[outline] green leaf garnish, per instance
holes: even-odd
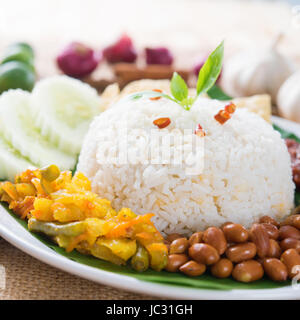
[[[197,86],[197,95],[207,92],[215,83],[221,71],[223,61],[224,51],[224,41],[222,41],[220,45],[212,52],[200,70],[198,77]]]
[[[188,97],[188,87],[186,83],[180,75],[176,72],[174,72],[171,81],[171,92],[174,98],[177,100],[181,102],[182,101]]]
[[[162,92],[155,91],[149,91],[139,92],[134,94],[130,96],[131,99],[136,100],[142,98],[152,98],[159,97],[166,98],[180,105],[186,110],[190,110],[190,109],[196,98],[190,97],[188,95],[188,87],[186,83],[182,77],[176,72],[174,72],[171,80],[170,89],[173,97]],[[197,84],[197,96],[210,90],[214,85],[221,71],[223,59],[224,51],[224,41],[222,41],[220,45],[212,52],[201,69],[199,73]],[[223,100],[228,97],[220,90],[220,92],[212,92],[212,94],[220,95],[221,92]]]

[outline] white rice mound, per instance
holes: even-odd
[[[92,123],[83,145],[77,170],[83,172],[92,182],[92,189],[102,197],[108,198],[116,209],[129,206],[136,214],[155,213],[153,220],[158,229],[165,234],[176,232],[187,234],[204,229],[210,226],[219,226],[228,220],[248,227],[261,216],[267,215],[280,220],[288,214],[293,207],[294,187],[292,176],[290,158],[287,148],[279,133],[274,130],[270,124],[255,114],[243,109],[237,109],[232,118],[222,125],[215,120],[214,116],[226,103],[200,97],[188,112],[174,102],[164,99],[154,101],[144,98],[136,100],[124,98],[113,107],[99,115]],[[114,150],[123,142],[124,137],[114,133],[122,126],[127,126],[128,134],[136,129],[156,129],[153,120],[162,117],[169,117],[172,123],[164,129],[165,134],[175,128],[181,131],[195,128],[200,123],[206,133],[204,143],[204,169],[201,175],[187,175],[184,166],[176,166],[169,164],[150,165],[140,164],[101,164],[98,157],[104,146]],[[100,138],[99,133],[110,128],[112,132],[104,143]],[[150,143],[140,140],[141,149]],[[133,147],[129,146],[129,153]]]

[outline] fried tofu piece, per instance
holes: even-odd
[[[101,95],[101,101],[100,106],[101,110],[105,110],[109,108],[111,104],[118,101],[120,98],[120,89],[118,83],[113,83],[105,88],[105,89]]]
[[[232,100],[235,105],[239,108],[247,108],[248,110],[257,114],[270,123],[271,119],[271,98],[268,94],[264,94],[262,95],[257,95],[249,97],[246,97],[236,98]]]
[[[167,79],[161,80],[144,79],[142,80],[133,81],[126,85],[121,92],[121,97],[137,92],[146,91],[150,91],[155,89],[159,89],[166,93],[166,94],[170,94],[170,80]]]

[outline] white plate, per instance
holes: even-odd
[[[300,288],[296,289],[291,286],[277,289],[266,289],[232,290],[228,291],[218,290],[209,290],[171,286],[141,281],[134,278],[105,271],[78,263],[70,260],[56,253],[34,237],[7,213],[4,209],[0,207],[0,235],[13,245],[30,255],[50,265],[89,280],[129,291],[156,296],[178,299],[273,299],[300,299]],[[300,136],[300,125],[292,122],[275,117],[273,117],[273,122],[286,129]]]

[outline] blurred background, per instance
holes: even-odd
[[[181,67],[190,67],[201,54],[215,47],[224,38],[226,42],[226,57],[243,48],[253,46],[260,47],[279,32],[285,31],[286,35],[280,44],[280,50],[288,54],[300,64],[300,10],[297,6],[300,0],[281,1],[223,0],[110,0],[11,0],[0,0],[0,49],[15,41],[26,41],[32,44],[36,50],[37,58],[36,63],[39,74],[46,75],[56,72],[54,58],[61,49],[71,41],[81,41],[99,50],[125,32],[130,35],[139,51],[145,46],[166,46],[175,53],[175,63]]]
[[[284,82],[300,69],[300,0],[294,0],[254,0],[109,0],[25,0],[0,0],[0,53],[2,63],[13,60],[23,60],[34,68],[29,72],[21,70],[24,66],[10,64],[0,67],[0,93],[15,86],[31,91],[36,77],[41,78],[60,73],[79,78],[87,82],[102,92],[110,84],[117,82],[121,88],[131,81],[144,78],[157,79],[171,78],[173,71],[178,71],[191,87],[195,86],[197,76],[200,68],[210,52],[223,40],[225,40],[225,61],[219,84],[223,90],[232,97],[251,96],[259,94],[268,94],[271,98],[273,106],[277,104],[279,109],[273,108],[273,112],[291,120],[300,122],[300,90],[298,86],[300,79],[300,71],[285,87],[279,100],[278,93]],[[10,45],[19,41],[28,43],[34,49],[34,60],[24,47]],[[16,73],[23,73],[22,79]],[[21,85],[16,85],[16,77]],[[289,96],[293,91],[293,99]]]

